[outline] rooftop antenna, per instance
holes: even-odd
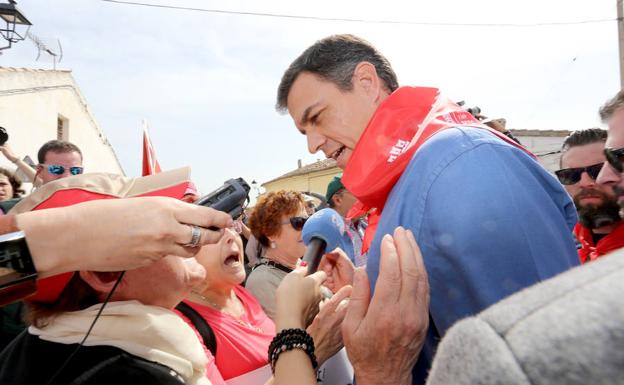
[[[36,61],[39,61],[42,55],[48,55],[52,58],[53,64],[53,69],[56,70],[56,65],[61,62],[63,56],[63,52],[61,44],[59,39],[46,39],[48,40],[52,40],[52,44],[46,44],[41,38],[29,31],[26,33],[26,37],[37,47],[38,51]],[[56,45],[56,47],[53,46]]]

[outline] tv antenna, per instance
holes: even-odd
[[[36,46],[38,50],[38,54],[36,60],[38,62],[42,55],[51,57],[53,64],[53,69],[56,70],[56,65],[61,61],[63,56],[63,52],[61,44],[59,39],[46,39],[47,43],[41,38],[29,31],[26,33],[26,37]]]

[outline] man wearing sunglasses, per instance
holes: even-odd
[[[35,186],[40,186],[53,181],[73,175],[78,175],[83,173],[82,160],[82,154],[79,148],[71,142],[56,140],[52,140],[45,143],[38,151],[38,163],[33,182]],[[0,309],[0,341],[10,341],[28,326],[23,321],[23,303],[19,302]]]
[[[70,176],[82,174],[84,170],[82,166],[83,157],[79,148],[74,144],[66,141],[56,140],[52,140],[45,143],[38,151],[38,164],[36,168],[36,175],[40,180],[42,184]]]
[[[620,91],[614,98],[605,103],[600,109],[599,113],[603,122],[608,124],[608,136],[605,145],[604,153],[607,160],[597,179],[598,183],[612,187],[614,191],[617,201],[620,207],[620,216],[624,218],[624,179],[622,174],[624,171],[624,92]]]
[[[624,246],[624,225],[621,221],[619,214],[619,208],[612,186],[598,184],[596,180],[605,161],[604,148],[607,137],[607,132],[599,128],[574,131],[563,143],[560,163],[561,169],[555,172],[559,180],[573,199],[579,216],[579,222],[574,229],[574,233],[580,243],[579,256],[582,263],[589,262],[613,250]]]

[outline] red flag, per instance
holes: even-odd
[[[148,133],[147,127],[147,123],[143,120],[143,153],[142,176],[157,174],[161,172],[161,168],[155,156],[155,152]]]

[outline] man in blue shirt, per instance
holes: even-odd
[[[368,231],[375,232],[369,252],[367,270],[373,288],[379,271],[380,245],[384,234],[391,234],[398,225],[412,231],[422,251],[431,286],[430,325],[424,347],[413,370],[413,384],[423,384],[439,340],[453,323],[459,319],[478,312],[512,293],[564,271],[579,263],[571,233],[576,220],[576,211],[569,196],[555,178],[543,169],[526,149],[485,127],[460,108],[441,96],[437,89],[398,87],[396,76],[387,60],[366,41],[351,35],[336,35],[320,40],[301,54],[286,71],[278,88],[278,109],[288,111],[301,133],[306,135],[310,153],[322,151],[344,169],[343,183],[360,201],[382,213],[376,218],[371,218]],[[370,379],[382,373],[378,383],[391,383],[395,380],[377,369],[395,358],[393,352],[388,350],[386,362],[367,362],[365,357],[351,357],[356,372]],[[381,324],[379,333],[371,336],[371,340],[386,338]],[[382,346],[405,346],[398,339]],[[403,378],[401,373],[396,373],[396,382]]]

